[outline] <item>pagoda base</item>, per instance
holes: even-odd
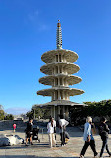
[[[69,122],[69,105],[57,105],[59,106],[52,105],[51,108],[51,115],[56,121],[58,119],[59,115],[63,115],[64,119],[68,120]]]

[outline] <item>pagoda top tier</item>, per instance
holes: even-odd
[[[71,63],[75,62],[78,58],[78,54],[75,52],[70,50],[64,49],[58,49],[54,50],[51,50],[46,52],[41,56],[41,60],[46,63],[50,63],[54,61],[55,60],[55,56],[57,55],[61,55],[65,57],[63,58],[65,58],[67,62],[71,62]]]

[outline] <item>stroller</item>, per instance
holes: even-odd
[[[37,140],[40,144],[40,139],[38,137],[39,127],[37,126],[33,126],[33,130],[32,134],[33,132],[32,136],[32,140]]]

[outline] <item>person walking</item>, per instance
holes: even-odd
[[[27,124],[26,133],[26,147],[29,139],[31,145],[33,145],[32,141],[33,127],[33,119],[31,118],[29,118],[29,120]]]
[[[80,158],[84,158],[85,153],[89,145],[90,145],[91,148],[94,154],[94,157],[97,157],[98,155],[98,154],[95,147],[95,141],[93,137],[91,128],[92,118],[91,117],[87,117],[86,122],[84,126],[84,132],[83,137],[85,142],[81,152],[80,154]]]
[[[15,134],[16,127],[16,124],[14,122],[13,126],[13,130]]]
[[[59,124],[60,130],[61,142],[61,146],[64,146],[65,144],[65,134],[66,126],[70,123],[64,119],[63,115],[60,115]]]
[[[55,138],[54,129],[56,126],[56,124],[52,117],[49,119],[49,123],[47,125],[47,130],[49,131],[47,131],[49,138],[49,147],[52,148],[53,146],[56,147],[56,142]]]
[[[102,146],[100,154],[100,158],[102,158],[103,153],[105,148],[106,148],[106,150],[110,157],[111,157],[111,153],[108,148],[108,142],[107,144],[108,140],[108,134],[110,130],[109,129],[107,123],[106,125],[106,121],[107,121],[105,117],[102,117],[101,122],[99,126],[99,134],[101,137],[102,142]]]

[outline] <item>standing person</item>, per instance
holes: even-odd
[[[65,130],[66,126],[70,123],[64,119],[63,116],[64,115],[60,115],[59,125],[60,129],[61,142],[61,146],[64,146],[65,144]]]
[[[32,146],[33,145],[32,141],[33,127],[33,119],[31,118],[29,118],[29,120],[27,124],[26,133],[26,147],[29,139]]]
[[[110,157],[111,157],[111,152],[109,151],[107,142],[108,140],[108,134],[110,130],[109,129],[107,123],[106,125],[106,121],[107,121],[105,117],[102,117],[101,122],[99,126],[99,133],[101,137],[102,141],[102,146],[100,154],[100,156],[101,158],[105,148],[106,148],[106,150]]]
[[[91,148],[94,154],[94,158],[95,157],[99,154],[96,152],[95,146],[95,142],[93,137],[91,128],[92,118],[91,117],[87,117],[86,122],[84,126],[84,135],[83,133],[84,141],[85,141],[84,145],[80,154],[80,158],[84,158],[85,153],[89,145],[90,145]]]
[[[54,131],[55,137],[55,141],[56,139],[56,120],[55,122],[54,118],[52,118],[53,120]]]
[[[13,124],[13,129],[15,134],[16,127],[16,124]]]
[[[54,146],[56,146],[55,135],[54,134],[54,130],[55,124],[53,119],[52,116],[49,120],[49,124],[48,122],[47,127],[48,131],[47,131],[49,138],[49,147],[52,148]]]

